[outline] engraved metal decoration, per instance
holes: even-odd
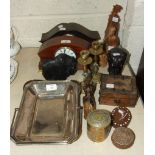
[[[110,112],[106,110],[102,109],[98,109],[100,110],[95,110],[89,113],[87,117],[87,134],[90,140],[94,141],[95,142],[101,142],[106,139],[109,134],[111,127],[111,121]]]

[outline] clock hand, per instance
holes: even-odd
[[[66,47],[64,50],[64,55],[66,52]]]
[[[62,52],[60,53],[64,53],[64,50],[63,49],[59,50]]]

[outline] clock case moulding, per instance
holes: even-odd
[[[41,41],[42,45],[40,47],[38,54],[40,58],[39,67],[39,69],[42,69],[42,63],[46,60],[51,60],[55,58],[55,54],[60,48],[67,47],[71,49],[71,50],[75,52],[76,58],[80,57],[79,56],[80,51],[85,50],[90,48],[92,42],[96,40],[100,40],[100,36],[98,32],[99,31],[92,31],[81,25],[76,23],[62,23],[60,24],[59,24],[46,33],[43,33],[42,36],[40,43]]]

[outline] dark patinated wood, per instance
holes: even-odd
[[[124,127],[119,127],[115,129],[111,137],[111,140],[112,142],[117,148],[122,149],[126,149],[132,146],[134,143],[136,137],[134,131],[132,129]]]
[[[84,118],[87,119],[87,117],[88,113],[96,109],[96,103],[94,94],[96,89],[96,84],[94,83],[87,83],[87,80],[84,84],[83,89],[85,93],[85,95],[83,98],[84,115]]]
[[[99,103],[102,104],[110,105],[115,106],[133,107],[135,106],[138,98],[138,91],[136,85],[136,81],[135,77],[131,76],[127,76],[115,75],[116,76],[110,75],[102,74],[101,79],[100,92]]]
[[[76,23],[61,23],[57,25],[53,28],[47,32],[42,34],[42,37],[40,42],[42,43],[54,37],[59,36],[65,35],[68,34],[79,37],[90,42],[97,40],[101,39],[100,38],[100,36],[98,32],[99,31],[92,31],[81,25]]]
[[[114,128],[121,127],[127,127],[129,124],[132,118],[132,115],[129,109],[125,107],[117,107],[115,108],[114,108],[111,114],[112,124],[112,125]]]
[[[136,78],[137,86],[140,94],[142,98],[144,104],[144,51],[143,51],[140,62],[137,73]]]

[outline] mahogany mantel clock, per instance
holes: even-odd
[[[75,23],[61,23],[56,26],[52,29],[46,33],[43,33],[42,36],[41,41],[40,41],[42,44],[39,50],[38,54],[40,58],[39,67],[40,70],[41,68],[43,72],[43,76],[48,80],[62,80],[67,78],[67,76],[76,72],[77,60],[79,56],[80,51],[88,49],[93,41],[101,39],[100,38],[100,34],[96,31],[92,31],[79,24]],[[66,75],[61,76],[53,75],[55,74],[59,74],[53,72],[53,68],[57,67],[58,66],[59,66],[57,70],[62,70],[72,68],[72,69],[71,73],[67,73]],[[64,66],[67,64],[65,63],[68,63],[65,69]],[[74,70],[73,68],[74,65]],[[71,71],[66,71],[69,72]]]

